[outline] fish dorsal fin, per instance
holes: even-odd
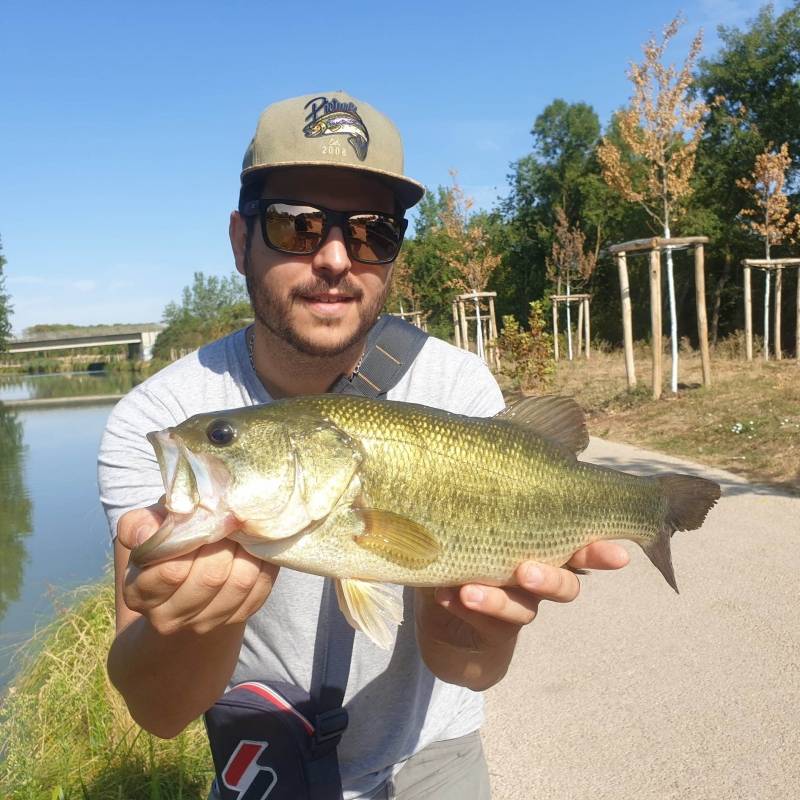
[[[381,648],[387,649],[392,645],[393,637],[391,627],[401,624],[403,617],[403,605],[402,594],[398,595],[385,585],[356,579],[340,579],[335,582],[337,597],[340,609],[347,620],[356,630],[360,630]]]
[[[439,542],[427,529],[412,520],[389,511],[374,509],[361,509],[355,508],[353,513],[361,519],[365,531],[354,538],[358,545],[383,558],[401,566],[415,569],[425,567],[438,557],[440,550]]]
[[[572,398],[554,395],[524,398],[507,407],[496,415],[495,419],[502,419],[527,428],[541,437],[546,438],[566,448],[571,452],[577,454],[585,449],[589,441],[584,411]]]

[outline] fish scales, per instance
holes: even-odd
[[[361,471],[363,505],[410,515],[432,533],[442,546],[439,559],[423,568],[404,567],[376,556],[340,535],[348,520],[335,516],[316,533],[319,540],[278,560],[300,557],[308,570],[312,560],[330,566],[357,563],[356,577],[416,585],[444,585],[475,580],[506,582],[522,560],[533,559],[546,563],[562,565],[572,553],[593,539],[629,536],[655,537],[663,507],[658,489],[645,479],[583,464],[544,439],[501,420],[468,418],[407,405],[373,404],[365,415],[360,408],[325,396],[308,400],[313,409],[359,441],[367,456]]]

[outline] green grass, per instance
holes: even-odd
[[[53,623],[34,637],[22,653],[16,680],[0,703],[0,798],[8,800],[205,800],[213,773],[211,758],[202,722],[198,720],[174,740],[163,741],[145,732],[131,719],[123,701],[107,678],[105,661],[114,631],[113,589],[109,578],[102,583],[84,588],[70,595],[70,607],[60,612]]]

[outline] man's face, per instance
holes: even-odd
[[[234,214],[231,233],[237,268],[244,274],[256,318],[271,332],[300,352],[314,356],[332,356],[342,353],[365,337],[381,311],[389,286],[392,264],[366,264],[349,258],[341,229],[335,225],[319,250],[311,255],[293,255],[277,252],[265,245],[259,222],[255,221],[249,252],[245,251],[243,235],[244,222]],[[370,176],[323,168],[294,168],[268,174],[261,197],[294,200],[337,210],[395,212],[393,195],[389,189]]]

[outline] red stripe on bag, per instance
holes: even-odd
[[[273,689],[263,684],[255,682],[246,682],[233,687],[233,689],[244,689],[252,692],[262,697],[276,707],[284,711],[291,713],[300,720],[309,735],[313,735],[315,730],[314,727],[305,716],[296,710],[289,702]]]
[[[222,776],[225,784],[228,788],[237,788],[242,777],[253,761],[260,753],[266,745],[257,743],[242,741],[227,765]]]

